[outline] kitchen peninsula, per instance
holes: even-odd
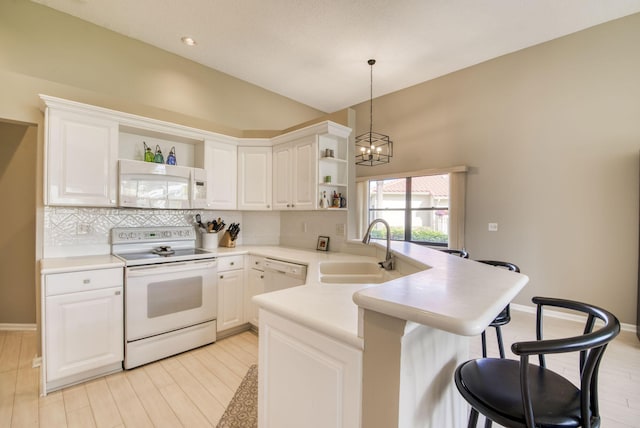
[[[381,284],[359,284],[325,283],[320,272],[329,257],[347,260],[344,253],[317,257],[309,261],[307,285],[256,296],[252,299],[260,306],[260,348],[259,423],[261,427],[283,427],[304,425],[310,427],[466,427],[467,406],[455,389],[452,378],[456,366],[468,358],[468,340],[482,332],[505,305],[509,303],[528,282],[527,277],[409,243],[393,242],[391,248],[397,262],[396,278]],[[362,243],[346,245],[362,255]],[[376,242],[378,261],[384,253],[383,247]]]

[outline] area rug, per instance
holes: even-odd
[[[249,369],[225,411],[216,428],[257,428],[257,423],[258,367],[254,363]]]

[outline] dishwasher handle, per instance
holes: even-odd
[[[279,273],[287,276],[299,278],[304,279],[306,278],[306,272],[307,268],[306,265],[297,264],[274,259],[265,258],[264,268],[265,272],[270,271]]]

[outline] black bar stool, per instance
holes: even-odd
[[[537,307],[536,340],[513,343],[511,349],[521,360],[489,358],[470,360],[457,367],[454,378],[458,391],[472,407],[468,424],[469,428],[476,426],[479,412],[487,418],[485,426],[491,426],[491,420],[505,427],[579,427],[590,428],[600,427],[600,417],[598,403],[598,370],[607,344],[620,333],[620,324],[617,318],[606,310],[584,303],[561,299],[534,297],[533,302]],[[587,316],[583,334],[577,336],[543,340],[542,335],[543,310],[545,306],[568,309]],[[581,380],[576,386],[569,380],[546,367],[545,354],[571,353],[579,352],[578,371]],[[539,365],[529,364],[529,357],[538,355]],[[603,321],[596,325],[596,319]]]
[[[490,324],[489,327],[494,327],[496,332],[500,357],[505,359],[505,355],[501,327],[509,323],[511,319],[510,314],[510,307],[508,304]],[[520,272],[519,267],[512,263],[492,260],[476,260],[479,262],[506,269],[515,272]],[[482,353],[483,357],[487,358],[486,334],[486,330],[483,331],[481,336],[482,340]]]
[[[450,254],[459,256],[459,257],[467,259],[469,258],[469,254],[466,250],[462,249],[441,249],[440,251]]]

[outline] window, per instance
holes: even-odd
[[[368,181],[368,222],[380,217],[389,223],[391,231],[391,239],[445,247],[449,245],[449,213],[450,191],[449,174],[438,174],[397,178],[388,178]],[[372,232],[371,237],[379,239],[386,238],[386,230],[378,224]]]

